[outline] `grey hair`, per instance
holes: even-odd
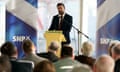
[[[82,47],[82,51],[83,55],[88,56],[90,56],[93,50],[93,44],[91,42],[87,41],[83,43]]]
[[[52,41],[49,46],[49,50],[50,49],[55,51],[58,50],[58,49],[60,46],[58,42],[56,41]]]

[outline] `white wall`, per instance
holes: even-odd
[[[0,0],[0,47],[1,45],[1,44],[5,42],[5,2]]]

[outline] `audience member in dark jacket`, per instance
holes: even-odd
[[[91,57],[91,55],[93,50],[93,46],[91,42],[84,42],[81,49],[82,55],[76,56],[75,59],[84,64],[86,64],[90,66],[92,69],[95,62],[95,59]]]
[[[40,56],[46,58],[51,61],[54,62],[58,61],[60,59],[56,56],[56,52],[57,52],[59,47],[60,47],[58,43],[56,41],[52,41],[54,42],[51,42],[50,47],[49,45],[48,52],[47,53],[43,53],[37,54]]]
[[[92,68],[93,68],[95,61],[95,59],[94,58],[82,55],[78,55],[80,56],[76,56],[75,59],[84,64],[86,64],[90,66]]]

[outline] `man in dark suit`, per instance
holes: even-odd
[[[63,3],[59,3],[57,4],[58,14],[53,17],[52,23],[49,29],[50,30],[59,30],[63,31],[64,37],[65,35],[66,42],[63,42],[63,44],[70,44],[71,40],[70,42],[70,33],[72,25],[72,16],[68,15],[70,14],[65,13],[65,7]]]

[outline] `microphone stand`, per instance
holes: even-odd
[[[90,38],[85,34],[82,32],[72,24],[72,27],[77,31],[78,35],[78,56],[79,54],[79,47],[80,49],[79,43],[80,45],[79,41],[80,37],[79,39],[79,34],[85,35],[84,36],[88,39]],[[71,23],[70,24],[67,20],[63,19],[64,21],[70,25]]]
[[[71,26],[77,31],[78,35],[78,56],[79,54],[79,50],[80,46],[79,43],[80,45],[79,38],[80,40],[79,36],[80,34],[84,35],[88,40],[90,38],[85,34],[82,32],[77,28],[73,25]]]

